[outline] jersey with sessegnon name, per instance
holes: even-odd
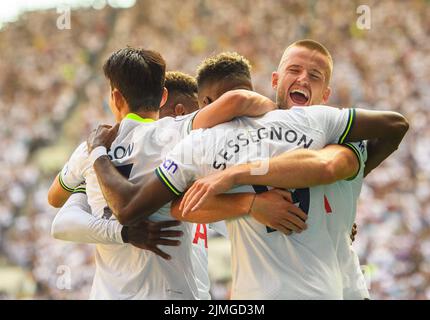
[[[231,242],[232,276],[232,299],[343,299],[342,277],[333,243],[329,233],[322,201],[324,189],[320,187],[292,190],[293,201],[308,215],[308,229],[299,234],[286,235],[261,224],[248,215],[227,221],[228,236]],[[237,164],[267,159],[298,148],[320,149],[328,144],[343,143],[352,127],[355,116],[355,109],[338,109],[325,106],[314,106],[303,108],[295,107],[289,110],[276,110],[258,118],[238,118],[228,123],[222,124],[210,129],[193,131],[167,155],[162,165],[157,168],[155,172],[160,179],[173,193],[180,195],[194,181],[199,178]],[[261,192],[269,188],[260,186],[241,186],[230,190],[231,193],[240,192]],[[260,169],[255,169],[254,174],[264,174],[267,169],[267,162],[263,161]]]

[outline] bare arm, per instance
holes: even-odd
[[[357,157],[353,151],[341,145],[331,145],[319,150],[310,150],[302,149],[284,153],[279,156],[263,161],[258,161],[251,163],[234,166],[225,170],[198,180],[193,185],[186,193],[182,202],[181,207],[187,215],[192,210],[198,209],[208,198],[217,194],[223,193],[237,185],[263,185],[287,189],[311,187],[313,186],[333,183],[338,180],[346,179],[355,175],[359,169],[359,162]]]
[[[346,139],[348,141],[370,140],[367,147],[368,153],[368,160],[366,161],[365,176],[378,166],[390,155],[397,149],[402,140],[409,128],[409,124],[405,117],[398,113],[387,111],[374,111],[361,109],[357,109],[355,123]]]
[[[174,219],[198,223],[210,223],[240,217],[248,214],[250,210],[254,195],[251,193],[238,193],[236,194],[220,194],[208,200],[200,210],[196,211],[189,215],[183,216],[183,212],[179,207],[181,197],[172,202],[171,213]]]
[[[395,139],[389,141],[382,139],[375,139],[367,141],[367,150],[368,156],[364,172],[365,178],[371,171],[377,167],[397,149],[399,144]]]
[[[119,173],[110,160],[108,156],[103,156],[95,160],[94,167],[100,187],[107,202],[113,213],[120,223],[124,225],[132,225],[147,217],[175,198],[177,197],[168,189],[160,181],[154,174],[148,181],[138,184],[133,184],[126,179]]]
[[[303,149],[290,152],[286,152],[265,162],[259,161],[253,163],[235,166],[227,169],[225,174],[231,177],[233,185],[253,184],[254,185],[268,185],[279,188],[302,188],[334,183],[336,181],[346,179],[356,174],[359,169],[359,163],[357,157],[352,150],[340,145],[330,145],[320,150],[309,150]],[[264,174],[253,174],[257,167],[261,167],[266,162],[268,171]]]
[[[52,183],[49,189],[48,194],[48,203],[52,206],[56,208],[61,208],[69,198],[73,192],[65,190],[61,185],[59,181],[59,174],[58,174]]]
[[[171,211],[172,216],[179,220],[189,221],[197,223],[210,223],[218,221],[237,218],[248,214],[262,224],[270,227],[289,235],[293,231],[299,233],[307,228],[305,222],[308,216],[303,211],[292,203],[291,195],[286,191],[274,189],[257,195],[253,193],[222,194],[209,198],[200,209],[186,214],[180,208],[180,199],[175,200],[172,204]]]
[[[243,90],[234,90],[226,92],[219,98],[198,112],[193,121],[193,129],[205,128],[209,128],[222,123],[230,121],[236,117],[245,116],[253,117],[262,115],[277,108],[276,104],[268,98],[255,92],[241,89]]]

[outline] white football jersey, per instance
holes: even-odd
[[[129,244],[116,245],[112,244],[107,245],[101,244],[96,245],[96,270],[90,299],[198,299],[198,293],[191,259],[192,223],[183,223],[176,229],[184,232],[180,247],[160,246],[160,249],[171,255],[172,259],[168,261],[147,250],[142,250]],[[164,154],[175,145],[180,138],[187,132],[191,117],[183,117],[176,119],[168,117],[155,122],[149,119],[143,119],[135,114],[130,114],[121,122],[117,137],[112,144],[109,154],[110,158],[121,174],[133,182],[137,182],[150,176],[161,161]],[[99,186],[96,175],[91,167],[86,176],[88,201],[95,216],[107,219],[115,219],[104,198]],[[170,205],[166,205],[149,218],[154,221],[170,220]]]
[[[208,272],[208,234],[207,230],[208,226],[207,224],[200,224],[194,223],[192,231],[192,262],[199,294],[199,300],[210,300],[211,298],[209,291],[210,291],[210,280]]]
[[[59,181],[65,190],[71,191],[85,181],[86,177],[91,177],[95,181],[94,173],[88,161],[87,142],[82,142],[76,149],[61,171],[59,177]],[[173,147],[178,140],[191,131],[192,127],[192,120],[198,111],[185,116],[173,118],[166,118],[169,120],[162,120],[161,134],[157,134],[156,144],[146,143],[147,147],[152,145],[155,149],[151,151],[152,154],[160,156]],[[198,230],[197,224],[193,224],[192,239],[192,263],[198,288],[198,299],[210,299],[209,288],[210,290],[210,282],[207,268],[208,262],[207,243],[200,240],[194,243],[194,236]],[[99,191],[97,187],[90,189],[92,206],[98,212],[92,212],[98,217],[104,217],[112,220],[115,219],[112,215]],[[117,153],[112,155],[120,157],[125,153],[133,150],[125,150],[121,146],[114,151]],[[119,166],[119,170],[126,174],[131,169],[131,165]],[[95,285],[91,297],[94,298],[102,297],[97,292]],[[220,223],[216,230],[225,234]],[[128,116],[134,118],[139,122],[139,117],[132,115]],[[136,166],[133,165],[134,171],[136,171]],[[163,151],[161,151],[160,145],[161,143]],[[99,289],[104,286],[98,285]],[[148,161],[143,162],[148,164]],[[96,282],[100,283],[102,280]],[[148,171],[152,172],[152,169]]]
[[[84,141],[76,148],[60,172],[59,177],[59,183],[66,191],[73,192],[76,187],[85,182],[85,178],[84,177],[85,173],[90,167],[88,160],[87,143]]]
[[[359,299],[370,298],[364,276],[359,263],[358,257],[351,244],[350,234],[356,217],[357,202],[360,194],[363,181],[365,164],[367,160],[367,152],[365,142],[356,142],[354,143],[346,143],[345,146],[349,147],[357,155],[360,165],[359,171],[355,177],[324,186],[324,200],[328,229],[337,253],[339,264],[343,277],[344,299]]]
[[[335,250],[327,228],[323,204],[320,200],[323,196],[324,187],[293,190],[293,197],[303,211],[308,213],[308,229],[300,234],[294,234],[288,237],[259,223],[250,216],[244,216],[227,222],[227,226],[232,248],[233,299],[342,299],[342,278]],[[156,173],[166,186],[179,195],[195,180],[236,164],[266,159],[297,148],[319,149],[330,143],[343,143],[351,128],[355,114],[354,109],[337,109],[325,106],[313,106],[304,108],[293,108],[289,110],[276,110],[258,118],[238,118],[229,123],[219,125],[211,129],[194,131],[180,143],[169,153],[161,166],[157,168]],[[240,186],[230,192],[257,192],[267,190],[266,187]],[[255,174],[265,174],[264,166]]]

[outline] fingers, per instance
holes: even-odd
[[[159,256],[166,260],[170,260],[171,258],[171,256],[159,249],[160,248],[155,247],[151,249],[148,249],[153,252]]]
[[[292,231],[281,224],[279,225],[275,228],[275,229],[280,232],[281,232],[288,236],[292,234]]]
[[[115,126],[111,127],[110,132],[111,130],[111,132],[116,134],[118,132],[120,125],[120,123],[116,123]]]
[[[306,221],[308,217],[306,213],[301,210],[300,208],[290,204],[287,209],[287,210],[295,215],[301,219],[301,220]]]
[[[179,246],[181,243],[182,242],[178,240],[164,239],[166,238],[161,238],[153,241],[155,245],[173,246]]]
[[[159,233],[159,237],[168,238],[174,238],[181,237],[183,234],[183,232],[178,230],[171,230],[167,231],[160,231]]]
[[[201,206],[202,201],[198,201],[208,196],[204,197],[205,191],[203,188],[193,188],[185,201],[184,205],[183,216],[185,216],[193,209],[194,211],[194,207],[199,203]]]
[[[174,220],[171,220],[167,221],[153,222],[153,228],[162,229],[174,227],[181,225],[181,221]]]
[[[296,225],[295,224],[290,222],[290,221],[285,219],[281,221],[281,225],[290,230],[297,233],[301,233],[302,232],[304,228],[301,228]]]
[[[284,219],[284,221],[286,221],[290,223],[296,227],[300,232],[307,229],[307,226],[305,222],[298,217],[297,216],[296,214],[292,212],[288,212]],[[297,232],[298,231],[291,228],[289,229],[291,229]]]
[[[282,196],[283,196],[284,199],[291,203],[293,203],[293,201],[291,193],[285,190],[276,188],[272,190],[274,190],[274,191]]]
[[[200,198],[196,196],[196,197],[193,198],[193,202],[190,202],[190,208],[195,200],[198,200],[197,204],[192,207],[191,211],[195,211],[199,209],[203,204],[209,196],[210,195],[209,191],[206,191]]]
[[[196,187],[196,182],[194,182],[191,187],[187,190],[183,196],[179,206],[179,210],[182,211],[184,208],[186,203],[188,203],[187,200],[194,192],[194,190]]]

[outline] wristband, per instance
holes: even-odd
[[[99,146],[92,150],[89,156],[89,158],[91,166],[93,166],[95,161],[100,157],[106,155],[108,155],[106,147],[102,146]]]

